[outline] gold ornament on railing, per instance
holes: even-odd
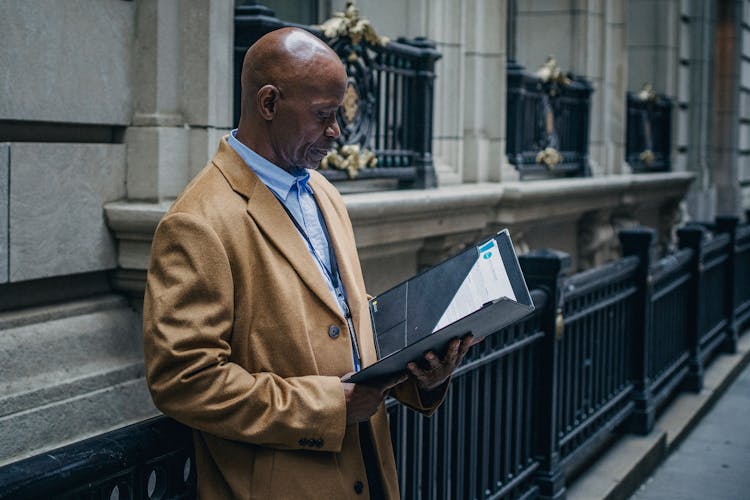
[[[343,170],[347,171],[349,178],[353,179],[357,177],[360,170],[368,167],[372,168],[377,166],[377,159],[374,153],[365,148],[361,148],[357,144],[351,145],[342,146],[337,150],[332,150],[320,161],[320,168],[324,170],[332,167],[339,170]]]
[[[566,86],[571,84],[571,80],[564,74],[558,66],[554,56],[550,55],[542,66],[536,71],[535,75],[545,83],[550,82]]]
[[[644,150],[640,155],[639,153],[639,158],[643,163],[647,165],[651,165],[654,161],[655,160],[655,156],[653,152],[649,149]]]
[[[643,102],[650,101],[656,101],[656,94],[653,87],[650,83],[644,83],[642,88],[637,95],[638,99]]]
[[[347,124],[352,124],[356,118],[359,111],[359,103],[360,99],[356,87],[350,82],[347,86],[342,104],[342,109],[345,120]]]
[[[548,169],[552,170],[558,164],[562,161],[562,157],[556,149],[552,147],[546,147],[537,154],[536,159],[536,163],[546,165]]]
[[[379,45],[384,46],[388,43],[389,39],[385,37],[378,36],[371,24],[369,20],[360,17],[358,9],[353,1],[348,1],[344,12],[335,12],[332,17],[319,26],[328,39],[332,39],[340,37],[349,37],[354,45],[359,45],[363,39],[372,45]],[[356,54],[352,53],[350,60],[353,56],[356,60]]]

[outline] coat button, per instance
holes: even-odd
[[[356,481],[354,484],[354,489],[355,493],[359,495],[360,494],[363,492],[364,485],[363,484],[361,481]]]
[[[339,327],[335,325],[331,325],[328,330],[328,334],[330,338],[335,339],[339,336],[340,332],[340,331]]]

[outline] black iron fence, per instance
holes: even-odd
[[[506,152],[508,159],[519,171],[521,178],[564,176],[590,176],[588,151],[591,96],[593,88],[586,79],[572,75],[564,75],[555,67],[550,67],[546,78],[525,71],[523,66],[512,61],[507,64],[507,108],[506,121],[507,139]]]
[[[704,368],[718,352],[736,352],[738,332],[750,325],[750,225],[739,225],[736,217],[721,217],[708,229],[697,224],[678,230],[680,249],[659,259],[653,258],[655,235],[652,229],[640,228],[620,232],[624,257],[614,263],[566,277],[567,255],[552,251],[536,251],[519,258],[537,309],[526,321],[498,332],[474,348],[457,372],[444,405],[429,419],[388,400],[387,405],[402,494],[405,499],[483,498],[563,498],[567,479],[579,472],[616,432],[649,433],[657,414],[680,389],[701,390]],[[0,468],[0,499],[47,498],[194,499],[194,471],[189,430],[168,418],[160,417]]]
[[[436,181],[432,152],[432,142],[435,63],[441,56],[432,42],[423,38],[400,38],[396,41],[389,41],[362,29],[362,23],[368,23],[359,17],[357,11],[349,9],[334,20],[338,23],[334,35],[322,26],[303,26],[283,21],[275,17],[273,11],[261,5],[242,5],[235,9],[234,68],[236,76],[240,74],[244,56],[249,46],[266,33],[282,27],[295,26],[308,30],[328,43],[340,57],[347,70],[348,82],[344,102],[337,116],[342,131],[336,146],[321,164],[321,173],[345,190],[369,180],[391,180],[394,187],[413,188],[435,187]],[[234,99],[234,120],[238,123],[240,112],[240,89],[239,78],[235,78]],[[349,33],[350,24],[365,32],[364,36]]]
[[[673,100],[663,95],[654,94],[648,87],[638,93],[627,92],[626,98],[627,112],[626,139],[626,160],[634,172],[662,172],[671,170],[672,119]]]

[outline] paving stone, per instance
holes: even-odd
[[[746,497],[750,489],[750,435],[747,424],[747,416],[750,411],[750,398],[746,395],[750,382],[750,367],[746,367],[740,376],[685,440],[668,458],[633,497],[637,499],[651,500],[674,498],[689,500],[695,499],[732,500]]]

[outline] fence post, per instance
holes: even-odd
[[[690,269],[691,276],[688,303],[688,310],[691,317],[687,323],[688,327],[687,333],[690,356],[689,363],[689,371],[685,381],[688,389],[698,393],[702,389],[704,372],[700,354],[700,343],[702,315],[700,311],[700,295],[702,271],[702,246],[706,230],[698,226],[689,226],[678,229],[679,249],[688,248],[692,250]]]
[[[535,376],[539,386],[533,421],[535,439],[534,454],[541,464],[535,477],[540,489],[540,498],[557,500],[565,498],[565,475],[560,463],[557,425],[558,421],[557,393],[558,389],[558,339],[562,334],[562,289],[561,284],[563,273],[570,265],[570,258],[568,254],[552,250],[538,250],[519,257],[520,262],[528,287],[542,289],[548,296],[548,301],[540,317],[541,327],[545,334],[536,351]]]
[[[724,300],[724,312],[727,322],[725,337],[722,347],[723,351],[733,354],[737,352],[738,333],[735,318],[735,281],[737,278],[735,274],[736,264],[736,230],[739,223],[739,218],[735,216],[717,216],[715,221],[717,233],[726,233],[730,237],[727,266],[727,275],[725,281]]]
[[[624,257],[633,255],[639,257],[639,264],[636,273],[637,292],[634,298],[635,302],[635,313],[632,346],[631,373],[633,378],[634,390],[633,397],[635,408],[628,425],[632,431],[639,434],[648,434],[653,428],[655,421],[655,407],[653,399],[649,369],[651,336],[655,334],[652,328],[652,284],[650,272],[651,262],[651,251],[655,236],[655,230],[648,228],[643,227],[619,231],[619,235]]]
[[[413,39],[399,38],[398,42],[421,49],[423,52],[417,63],[417,72],[416,85],[417,93],[412,105],[409,109],[413,114],[409,122],[414,124],[414,148],[416,155],[414,161],[417,173],[416,178],[411,186],[418,189],[437,187],[437,182],[432,153],[434,102],[434,84],[436,76],[435,66],[437,60],[442,57],[436,48],[436,44],[430,40],[422,37],[417,37]]]

